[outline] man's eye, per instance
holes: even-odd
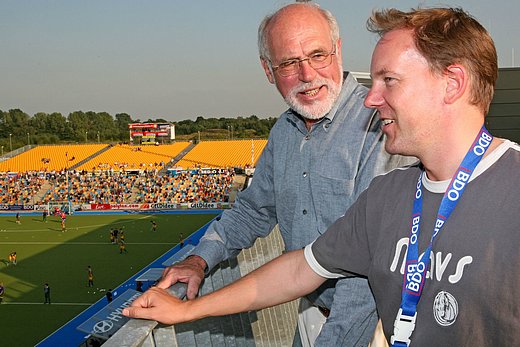
[[[327,58],[328,54],[322,53],[314,53],[310,58],[315,61],[321,61]]]
[[[286,61],[279,64],[279,68],[285,68],[293,66],[297,63],[297,60],[288,60],[290,61]]]

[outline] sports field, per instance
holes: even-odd
[[[0,346],[33,346],[96,301],[104,297],[107,289],[116,287],[178,243],[180,232],[186,237],[214,218],[216,214],[132,214],[110,215],[79,215],[67,216],[65,233],[61,231],[61,218],[52,216],[47,217],[47,222],[43,222],[41,215],[22,216],[19,225],[14,217],[0,217],[0,281],[5,287],[4,301],[0,306]],[[124,229],[127,253],[120,254],[119,245],[110,243],[110,228]],[[44,305],[43,285],[49,283],[51,290],[51,305]],[[90,264],[94,275],[94,287],[88,287],[87,268]],[[8,265],[8,257],[11,252],[17,252],[17,265]],[[152,231],[151,220],[157,221],[157,232]]]

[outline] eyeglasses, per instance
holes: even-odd
[[[273,71],[277,71],[281,76],[286,77],[293,75],[298,74],[300,70],[301,62],[308,61],[309,65],[315,70],[324,68],[332,64],[332,56],[336,54],[336,49],[335,44],[332,51],[328,53],[318,52],[314,53],[306,58],[298,59],[297,58],[284,61],[278,65],[272,67]]]

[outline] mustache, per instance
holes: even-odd
[[[318,88],[324,86],[330,88],[330,85],[331,81],[327,79],[321,78],[314,80],[310,82],[303,82],[298,84],[298,85],[291,89],[290,94],[295,95],[298,93],[304,92],[307,90]]]

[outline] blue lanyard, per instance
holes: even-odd
[[[438,212],[432,236],[429,244],[421,258],[419,256],[418,243],[422,210],[422,181],[425,171],[421,172],[417,183],[412,215],[409,240],[403,284],[401,304],[394,325],[394,331],[391,341],[392,346],[397,347],[409,346],[412,333],[415,327],[417,305],[420,299],[430,261],[430,255],[433,243],[445,223],[456,206],[474,170],[491,144],[493,137],[483,125],[476,139],[467,153],[452,179],[442,199]]]

